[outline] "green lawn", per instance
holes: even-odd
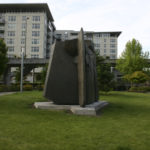
[[[150,94],[131,93],[123,92],[113,92],[109,94],[100,96],[100,99],[110,102],[109,106],[103,109],[101,115],[96,117],[71,115],[73,114],[60,111],[37,110],[32,107],[33,102],[38,101],[44,101],[44,98],[42,96],[42,92],[25,92],[21,94],[17,93],[12,95],[2,96],[0,98],[0,150],[150,150]]]

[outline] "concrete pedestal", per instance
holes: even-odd
[[[97,112],[102,108],[107,105],[108,105],[108,102],[104,101],[97,101],[99,102],[95,102],[91,104],[84,106],[86,107],[81,107],[78,105],[57,105],[52,102],[36,102],[34,103],[34,107],[40,109],[58,110],[68,110],[72,112],[74,114],[81,115],[85,115],[96,116]]]

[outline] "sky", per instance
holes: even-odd
[[[86,31],[97,31],[101,32],[108,31],[120,31],[122,32],[118,39],[118,57],[122,53],[125,48],[125,44],[130,40],[134,38],[139,41],[142,45],[144,51],[150,51],[150,0],[22,0],[21,3],[48,3],[50,9],[53,16],[55,25],[58,30],[80,30],[81,26]],[[20,3],[20,0],[5,0],[5,3]]]

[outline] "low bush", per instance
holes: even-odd
[[[4,85],[0,85],[0,92],[4,92],[8,91],[8,86]]]
[[[129,92],[150,92],[150,87],[146,86],[140,86],[138,87],[131,87],[129,90]]]
[[[29,91],[33,90],[33,86],[31,84],[27,84],[23,86],[23,90],[28,91]]]
[[[38,90],[43,90],[44,89],[44,85],[37,85],[36,88]]]

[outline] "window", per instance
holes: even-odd
[[[110,55],[111,60],[112,59],[116,59],[116,55]]]
[[[111,53],[115,53],[116,52],[115,49],[111,49],[110,52]]]
[[[8,16],[8,21],[12,21],[12,22],[16,21],[16,16]]]
[[[14,52],[14,47],[8,47],[8,52]]]
[[[106,49],[104,49],[104,53],[106,53]]]
[[[40,21],[40,16],[33,16],[32,19],[32,21]]]
[[[104,42],[106,42],[106,39],[104,39]]]
[[[22,29],[26,29],[26,24],[24,22],[22,25]]]
[[[98,48],[99,46],[100,48],[100,44],[96,43],[94,43],[94,47]]]
[[[9,23],[8,24],[8,29],[15,29],[16,28],[16,24],[12,23],[13,24]]]
[[[14,39],[7,39],[7,44],[14,44]]]
[[[40,29],[40,24],[32,24],[32,29]]]
[[[111,35],[108,33],[103,33],[102,36],[105,37],[109,37]]]
[[[26,32],[24,31],[22,31],[22,36],[25,36]]]
[[[14,58],[14,55],[12,54],[7,54],[7,57],[10,58]]]
[[[95,37],[100,37],[100,34],[95,34]]]
[[[35,37],[40,36],[40,31],[32,31],[32,36],[37,36]]]
[[[39,58],[39,55],[37,54],[33,54],[32,53],[31,58]]]
[[[15,36],[15,31],[8,31],[8,36]]]
[[[106,48],[106,44],[104,44],[104,48]]]
[[[110,44],[110,46],[111,48],[115,48],[117,46],[114,44]]]
[[[25,44],[25,39],[21,39],[21,44]]]
[[[39,42],[40,44],[39,39],[32,39],[32,44],[39,44]]]
[[[22,16],[22,21],[26,21],[26,16]]]
[[[31,47],[31,52],[39,52],[39,47]]]
[[[116,43],[116,39],[110,39],[110,42],[114,43],[115,41]]]

